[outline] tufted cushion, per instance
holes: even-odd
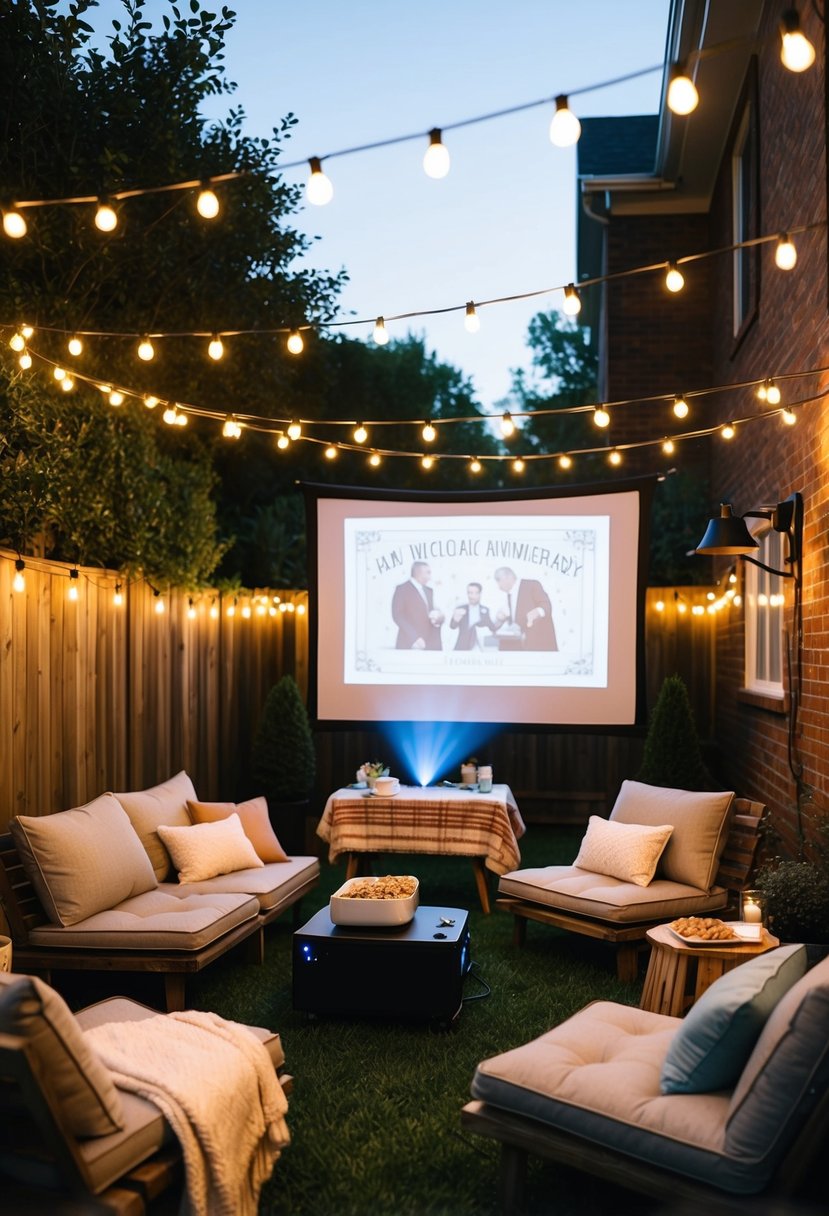
[[[197,796],[191,780],[183,770],[167,781],[142,791],[119,793],[115,795],[129,817],[150,859],[157,879],[162,882],[170,874],[170,858],[156,830],[160,824],[172,826],[187,826],[191,823],[187,808],[187,800],[195,800]]]
[[[46,816],[20,816],[12,820],[10,829],[25,869],[50,920],[65,927],[157,886],[153,870],[128,817],[112,794],[105,794],[81,807]]]
[[[0,972],[0,1033],[24,1037],[36,1055],[61,1105],[61,1111],[70,1129],[78,1136],[104,1136],[121,1128],[122,1113],[121,1100],[108,1071],[91,1046],[87,1044],[79,1026],[61,996],[39,978]]]
[[[643,887],[648,885],[653,877],[659,858],[669,839],[672,829],[670,825],[647,827],[635,824],[609,822],[597,816],[590,816],[587,831],[573,865],[596,874],[605,875]]]
[[[733,792],[698,792],[651,786],[627,779],[622,785],[610,817],[612,822],[654,825],[673,824],[673,832],[657,867],[657,876],[708,891],[714,882],[721,854],[727,838]]]
[[[193,883],[235,871],[264,866],[252,844],[244,832],[238,815],[234,813],[227,818],[184,828],[159,825],[158,833],[169,852],[181,883]]]
[[[710,893],[685,885],[656,878],[645,888],[604,875],[599,875],[571,866],[549,866],[512,871],[500,877],[498,889],[500,894],[616,924],[665,920],[680,916],[709,914],[727,906],[727,892],[722,888],[714,887]]]
[[[188,810],[193,823],[206,823],[228,818],[233,813],[237,813],[245,834],[251,842],[259,858],[265,863],[283,863],[288,861],[288,857],[279,842],[270,823],[266,797],[258,797],[239,804],[229,803],[209,803],[193,801],[188,801]]]
[[[717,979],[689,1011],[671,1045],[662,1069],[661,1088],[664,1094],[706,1092],[728,1088],[737,1081],[770,1014],[784,993],[801,978],[806,968],[806,951],[803,945],[788,945],[753,958]]]

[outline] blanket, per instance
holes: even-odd
[[[185,1011],[129,1022],[108,1023],[85,1030],[85,1036],[110,1070],[117,1085],[154,1103],[163,1113],[181,1143],[186,1173],[186,1193],[183,1210],[194,1216],[256,1216],[259,1194],[289,1136],[284,1117],[288,1105],[265,1046],[245,1027],[209,1012]]]

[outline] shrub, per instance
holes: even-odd
[[[314,743],[307,712],[295,680],[291,675],[284,675],[271,689],[266,699],[252,748],[252,775],[260,792],[264,792],[271,803],[307,800],[314,784],[316,767]]]
[[[650,718],[644,749],[642,766],[637,774],[637,780],[654,785],[693,790],[705,789],[708,782],[687,689],[681,677],[675,674],[665,678]]]
[[[778,858],[759,872],[755,885],[766,894],[769,925],[772,932],[783,941],[794,942],[829,943],[829,871],[810,861],[783,860]]]

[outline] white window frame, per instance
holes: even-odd
[[[748,172],[753,174],[755,170],[751,158],[751,101],[745,107],[733,148],[731,163],[732,189],[732,244],[737,244],[751,238],[753,234],[749,231],[749,210],[752,201],[750,189],[746,188],[746,154],[749,153]],[[737,338],[753,309],[753,302],[745,295],[750,283],[749,261],[754,251],[750,248],[733,249],[732,265],[733,336]]]
[[[747,561],[744,565],[745,577],[745,686],[747,690],[783,700],[784,695],[785,639],[785,580],[783,576],[770,573]],[[769,525],[762,525],[751,530],[760,547],[752,556],[779,571],[784,561],[784,536]]]

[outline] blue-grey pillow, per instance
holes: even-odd
[[[807,963],[805,946],[795,944],[781,947],[753,958],[717,979],[689,1011],[671,1043],[662,1068],[660,1086],[662,1094],[710,1092],[730,1088],[740,1076],[767,1020],[780,998],[805,974]]]

